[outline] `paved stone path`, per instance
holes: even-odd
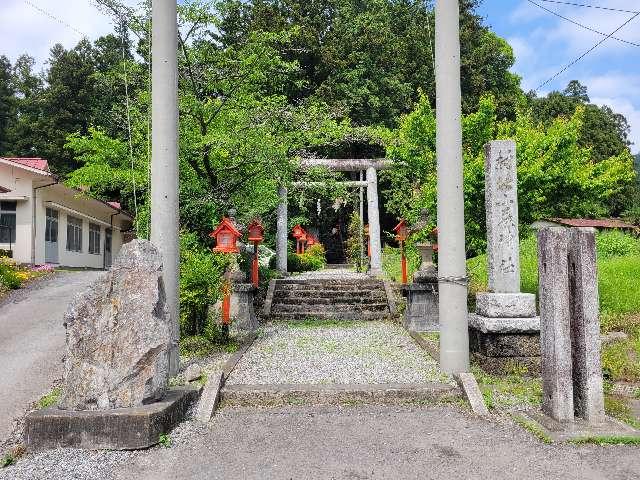
[[[172,449],[156,449],[129,459],[116,470],[115,478],[147,480],[178,479],[381,479],[514,480],[636,480],[640,466],[640,448],[627,446],[606,447],[541,444],[530,435],[506,421],[499,422],[472,417],[451,408],[440,407],[388,408],[370,406],[366,407],[291,407],[271,410],[225,409],[214,418],[208,431],[179,439]]]
[[[44,280],[22,290],[14,291],[0,306],[0,444],[11,434],[14,419],[22,416],[30,403],[37,400],[50,389],[53,382],[62,376],[62,368],[61,359],[64,352],[65,332],[63,325],[63,315],[70,299],[98,276],[100,272],[57,272],[53,278]]]
[[[301,325],[276,323],[267,326],[238,364],[226,384],[373,384],[396,383],[454,383],[450,376],[441,373],[437,364],[426,352],[419,348],[403,328],[390,322],[373,321],[348,323],[338,325],[308,324]]]

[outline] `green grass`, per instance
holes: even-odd
[[[172,444],[172,442],[171,438],[169,434],[161,434],[159,437],[158,444],[163,447],[166,448],[170,448]]]
[[[508,409],[512,407],[540,407],[542,396],[542,386],[540,378],[526,377],[521,370],[515,370],[507,375],[503,376],[490,375],[478,367],[473,366],[472,370],[477,380],[486,405],[491,410],[495,410]]]
[[[590,437],[585,437],[571,440],[570,443],[578,445],[590,444],[603,445],[640,445],[640,437],[622,436],[594,436]]]
[[[204,336],[189,336],[180,339],[180,356],[186,358],[204,358],[217,353],[234,353],[240,348],[240,344],[235,339],[230,339],[228,343],[224,344],[212,342]]]
[[[553,443],[553,441],[544,431],[538,424],[519,415],[511,415],[514,422],[523,428],[528,431],[538,439],[544,443],[549,444]]]
[[[63,390],[59,387],[53,389],[47,394],[40,398],[36,405],[36,409],[42,409],[50,407],[58,403]]]
[[[640,430],[640,419],[636,418],[631,408],[628,404],[626,399],[622,397],[618,397],[610,395],[605,395],[605,410],[606,414],[627,424],[636,429]]]

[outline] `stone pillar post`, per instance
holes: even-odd
[[[597,276],[595,230],[591,228],[572,228],[569,232],[570,236],[569,257],[569,284],[571,293],[570,308],[570,321],[573,362],[573,392],[575,415],[591,423],[601,422],[604,418],[604,398],[600,352],[601,348],[599,313],[599,298]]]
[[[485,190],[488,268],[488,286],[490,292],[509,293],[520,293],[519,239],[518,218],[517,184],[516,146],[514,141],[509,140],[489,142],[485,147]]]
[[[382,274],[381,241],[381,234],[379,214],[379,208],[377,186],[377,173],[375,167],[368,167],[366,171],[367,189],[367,200],[369,227],[369,234],[371,245],[371,268],[370,272],[373,276]]]
[[[568,273],[568,254],[569,242],[567,230],[563,228],[543,228],[538,233],[539,298],[541,321],[541,329],[540,338],[542,355],[541,364],[543,388],[542,411],[556,420],[563,421],[573,420],[574,410],[572,379],[572,361],[570,329],[570,294]]]
[[[277,222],[276,245],[276,268],[281,274],[286,275],[287,273],[287,265],[288,247],[287,242],[288,234],[287,187],[280,186],[278,192],[280,199],[277,210]]]
[[[490,142],[485,147],[485,187],[489,291],[477,294],[476,314],[470,316],[471,349],[481,364],[490,370],[501,372],[508,366],[517,363],[528,368],[533,373],[539,369],[539,319],[536,315],[535,295],[520,292],[520,280],[516,148],[515,142],[508,140]]]

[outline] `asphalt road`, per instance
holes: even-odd
[[[183,479],[348,479],[537,480],[630,480],[640,478],[640,446],[599,446],[545,445],[506,419],[481,419],[448,407],[366,407],[291,407],[279,409],[221,409],[204,433],[180,438],[172,449],[156,448],[136,456],[119,467],[115,478],[144,480]]]
[[[62,360],[65,342],[65,331],[63,325],[63,315],[69,302],[75,294],[81,291],[101,273],[93,271],[83,272],[57,272],[54,277],[38,282],[27,288],[12,292],[8,298],[0,303],[0,444],[9,436],[13,428],[13,420],[20,417],[32,402],[37,400],[50,389],[53,382],[62,376]]]

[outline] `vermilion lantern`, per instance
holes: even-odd
[[[296,240],[296,254],[304,253],[304,244],[307,240],[307,232],[299,225],[295,225],[292,230],[292,235]]]
[[[400,242],[401,256],[402,279],[402,283],[405,284],[407,283],[407,265],[404,244],[409,235],[409,231],[408,226],[405,220],[401,219],[397,226],[393,228],[396,233],[396,239]]]
[[[409,232],[408,226],[406,221],[402,218],[401,220],[395,228],[394,226],[394,230],[396,233],[396,238],[399,242],[403,242],[408,238]]]
[[[227,253],[239,253],[239,249],[237,245],[237,241],[242,235],[236,228],[230,218],[224,217],[219,225],[209,236],[216,239],[216,246],[213,250],[216,252]]]
[[[317,238],[312,234],[307,234],[307,247],[314,245],[319,243]]]
[[[256,289],[259,285],[259,268],[258,249],[259,245],[264,239],[264,229],[259,220],[256,219],[252,221],[248,228],[248,241],[253,242],[254,244],[254,257],[252,263],[252,282]]]

